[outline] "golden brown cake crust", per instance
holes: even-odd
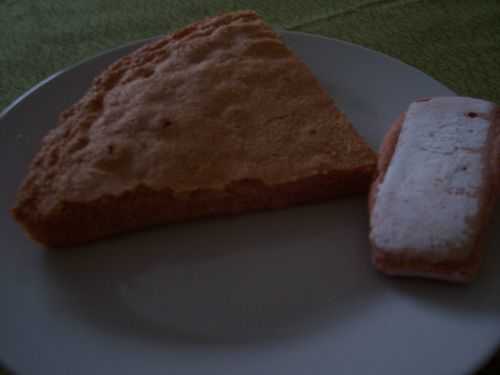
[[[304,64],[298,60],[277,36],[253,11],[242,11],[206,19],[144,46],[135,52],[117,61],[96,78],[85,96],[61,115],[58,126],[47,135],[20,190],[14,215],[38,241],[50,245],[62,246],[94,239],[113,233],[167,221],[172,221],[212,214],[274,207],[275,194],[309,180],[318,184],[314,190],[308,184],[279,206],[312,200],[318,195],[332,197],[339,194],[366,190],[375,164],[376,156],[354,130]],[[245,194],[231,196],[231,187],[248,181],[258,187],[255,194],[260,202],[245,203]],[[102,206],[114,213],[100,212],[111,225],[92,231],[85,218],[86,212],[95,219]],[[152,199],[166,205],[143,216],[141,205]],[[347,186],[333,187],[329,194],[321,192],[323,182],[332,185],[331,180],[338,177]],[[70,235],[59,234],[53,225],[64,225]],[[129,217],[118,218],[119,206]],[[81,227],[77,236],[71,224]],[[134,211],[128,212],[126,205],[134,205]]]

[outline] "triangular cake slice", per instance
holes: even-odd
[[[75,245],[121,232],[135,230],[153,225],[211,215],[232,214],[330,199],[341,195],[367,191],[376,162],[375,154],[356,132],[306,66],[289,50],[278,36],[253,11],[242,11],[209,18],[148,44],[113,64],[97,77],[84,97],[61,115],[58,126],[47,135],[20,189],[13,213],[33,239],[53,248]]]

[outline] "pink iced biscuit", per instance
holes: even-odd
[[[481,257],[481,239],[499,190],[500,168],[500,109],[494,104],[483,100],[459,97],[441,97],[418,100],[410,105],[407,112],[396,121],[387,135],[381,148],[377,177],[372,186],[369,199],[371,228],[370,235],[373,262],[377,269],[389,275],[418,276],[461,282],[470,281],[478,271]]]

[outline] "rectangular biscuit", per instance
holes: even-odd
[[[495,104],[483,100],[458,97],[443,97],[419,100],[410,105],[407,112],[393,125],[382,146],[377,178],[373,184],[370,198],[371,224],[370,240],[373,246],[373,262],[380,271],[392,275],[422,276],[453,281],[468,281],[478,272],[481,255],[481,238],[497,195],[499,160],[499,135],[500,130],[499,109]]]

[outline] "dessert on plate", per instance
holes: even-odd
[[[44,139],[19,190],[13,214],[33,239],[49,247],[62,247],[80,244],[122,232],[136,230],[154,225],[212,215],[232,214],[326,200],[342,195],[367,191],[376,165],[376,155],[357,133],[307,67],[286,46],[276,33],[252,11],[242,11],[208,18],[150,43],[117,61],[101,73],[81,99],[61,114],[58,124]]]
[[[369,203],[371,228],[370,239],[373,246],[372,256],[374,264],[380,271],[392,275],[420,276],[462,282],[471,280],[478,271],[482,253],[481,243],[499,191],[500,181],[500,109],[495,104],[479,99],[459,97],[439,97],[419,100],[410,104],[409,108],[393,125],[386,137],[380,151],[377,176],[372,186]]]

